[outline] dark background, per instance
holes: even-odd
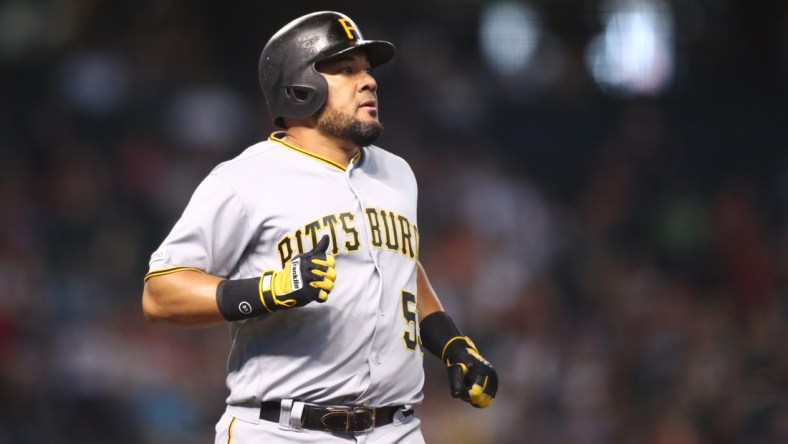
[[[666,3],[674,27],[672,81],[657,94],[618,94],[593,80],[585,54],[611,5],[592,1],[530,1],[545,32],[527,70],[499,77],[484,60],[479,41],[479,19],[493,1],[266,2],[43,0],[0,3],[0,443],[212,443],[214,426],[225,406],[224,364],[230,341],[225,327],[190,331],[146,322],[139,301],[148,258],[177,219],[196,185],[215,166],[272,132],[256,79],[257,57],[268,37],[291,19],[314,10],[334,9],[352,16],[367,37],[391,40],[400,50],[393,62],[376,70],[385,133],[378,144],[408,159],[420,181],[420,256],[445,307],[499,370],[502,390],[491,408],[479,411],[450,398],[443,371],[435,358],[426,355],[426,402],[416,410],[429,443],[780,443],[788,441],[788,303],[788,128],[788,3],[778,1],[674,0]]]

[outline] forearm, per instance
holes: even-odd
[[[216,301],[216,290],[218,285],[223,279],[218,277],[193,271],[187,270],[174,273],[152,277],[146,281],[143,292],[142,306],[146,318],[153,322],[161,322],[179,326],[197,328],[208,327],[226,322],[219,311]]]
[[[423,266],[417,262],[417,271],[418,305],[419,320],[423,345],[426,349],[438,357],[442,359],[442,351],[445,344],[456,336],[461,336],[459,331],[449,317],[445,313],[436,293],[430,284]]]
[[[148,319],[155,322],[164,322],[185,327],[206,327],[230,321],[237,321],[265,315],[276,311],[301,307],[312,302],[324,303],[333,287],[336,276],[334,256],[326,253],[329,243],[329,237],[325,235],[311,251],[299,255],[287,262],[282,270],[264,270],[259,277],[229,280],[191,270],[185,270],[168,274],[157,274],[146,281],[143,293],[143,311]]]
[[[417,262],[417,290],[418,294],[417,305],[419,320],[419,322],[431,314],[439,311],[443,311],[443,308],[438,298],[427,277],[424,269],[420,262]]]
[[[432,288],[421,264],[417,262],[417,281],[420,333],[423,347],[443,361],[446,365],[448,370],[451,396],[460,398],[479,408],[489,407],[497,393],[498,383],[497,374],[490,363],[481,356],[472,341],[461,333],[450,317],[445,313],[435,292]]]

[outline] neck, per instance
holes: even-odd
[[[285,132],[285,140],[289,143],[299,148],[330,160],[340,165],[346,166],[350,164],[351,159],[357,154],[359,148],[347,141],[331,136],[325,134],[315,128],[298,126],[289,128]]]

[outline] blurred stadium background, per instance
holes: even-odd
[[[0,9],[0,443],[210,443],[225,398],[224,365],[229,343],[225,328],[186,330],[146,323],[139,305],[147,260],[181,212],[197,182],[216,164],[272,132],[256,81],[256,60],[266,39],[289,19],[314,10],[335,9],[354,17],[368,37],[387,39],[399,46],[396,61],[377,71],[385,134],[379,144],[409,159],[420,181],[421,256],[444,303],[500,371],[502,391],[491,409],[476,410],[449,398],[444,374],[436,359],[427,356],[426,402],[417,410],[429,443],[527,443],[768,444],[788,441],[788,3],[774,0],[488,0],[225,2],[201,0],[3,0]]]

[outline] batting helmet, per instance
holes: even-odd
[[[263,49],[259,63],[259,80],[265,99],[267,107],[277,126],[284,127],[283,117],[302,118],[312,116],[325,104],[328,93],[328,83],[316,70],[316,63],[357,48],[363,48],[367,53],[370,65],[374,67],[389,61],[395,55],[395,47],[387,41],[365,40],[360,30],[350,18],[343,14],[329,11],[324,11],[305,15],[289,23],[272,36]]]

